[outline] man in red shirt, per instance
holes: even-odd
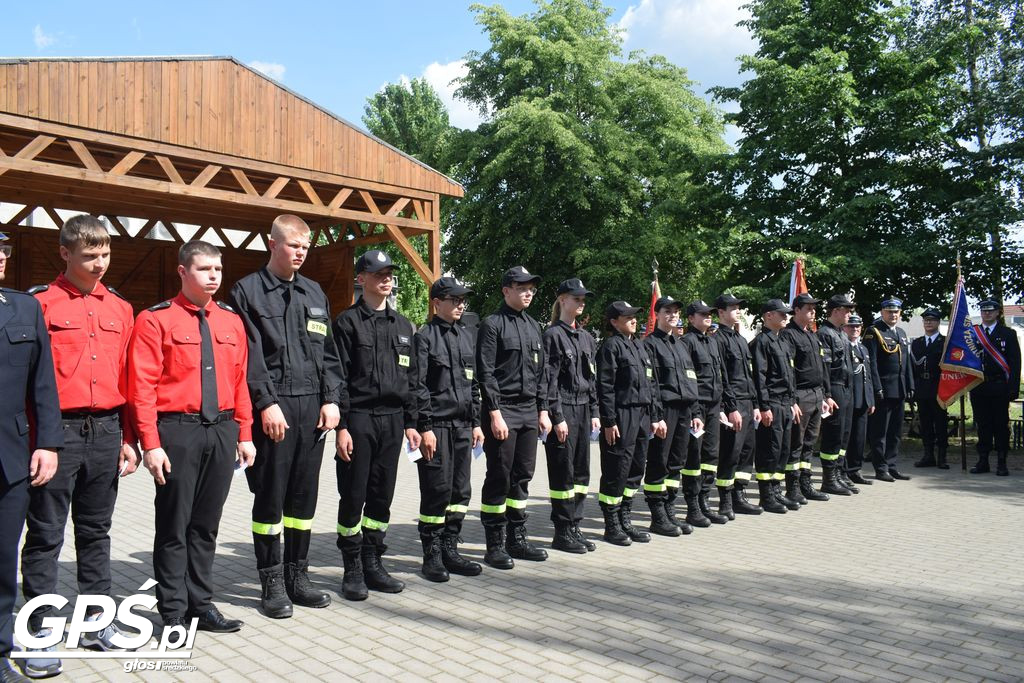
[[[215,246],[196,240],[184,244],[179,251],[177,270],[182,282],[181,292],[173,299],[149,308],[137,317],[129,358],[129,400],[135,410],[136,426],[144,452],[144,464],[156,480],[154,562],[159,612],[166,626],[186,626],[186,618],[198,618],[199,630],[230,633],[241,629],[242,621],[226,619],[212,603],[213,586],[212,573],[219,521],[230,486],[235,459],[244,467],[252,464],[256,455],[252,439],[252,409],[246,380],[247,348],[243,323],[228,305],[211,301],[222,280],[221,253]]]
[[[109,533],[119,478],[135,471],[138,461],[135,435],[127,414],[125,361],[134,318],[131,305],[101,282],[110,262],[110,237],[104,224],[90,215],[77,215],[68,220],[60,231],[60,255],[67,267],[52,283],[31,288],[28,293],[34,295],[42,308],[54,361],[65,443],[54,478],[45,485],[31,488],[25,541],[22,551],[22,589],[25,599],[57,592],[58,563],[70,508],[74,531],[79,594],[109,595],[111,586]],[[61,673],[61,660],[46,656],[26,660],[23,667],[31,676],[42,677]],[[84,633],[82,644],[104,650],[118,649],[109,640],[119,628],[113,624],[100,631]],[[34,634],[41,632],[44,618],[55,612],[52,607],[43,607],[29,616],[29,627]],[[102,611],[97,607],[87,618],[97,619]]]

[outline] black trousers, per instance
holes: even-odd
[[[902,435],[904,416],[904,400],[900,398],[885,398],[877,401],[875,411],[868,419],[868,443],[870,448],[872,464],[877,472],[886,472],[891,468],[896,469]]]
[[[948,433],[947,410],[940,407],[936,399],[937,387],[933,388],[917,387],[916,396],[921,435],[925,453],[932,453],[936,450],[944,455],[948,449]],[[1007,445],[1009,438],[1009,430],[1007,421]]]
[[[624,498],[631,499],[638,489],[644,474],[651,423],[648,406],[627,406],[616,409],[616,420],[619,431],[619,438],[615,444],[608,444],[602,427],[599,444],[601,467],[599,502],[606,506],[615,506],[621,504]]]
[[[790,442],[793,432],[792,401],[772,401],[768,405],[774,417],[770,426],[766,426],[763,421],[757,426],[755,433],[755,476],[758,481],[764,481],[784,478],[784,471],[788,464],[791,451]]]
[[[165,473],[166,483],[155,488],[155,534],[153,560],[159,611],[164,620],[204,612],[212,606],[213,584],[212,572],[219,524],[232,479],[240,426],[230,419],[211,426],[183,418],[161,417],[158,421],[158,431],[162,445],[171,464],[171,473]]]
[[[590,462],[589,447],[592,428],[590,405],[579,405],[562,404],[562,413],[569,431],[566,441],[561,444],[552,432],[545,441],[545,450],[549,483],[549,495],[551,503],[551,521],[559,523],[573,523],[582,520],[585,500],[589,489],[590,473]]]
[[[257,416],[253,431],[254,444],[257,450],[256,462],[246,472],[249,489],[254,495],[252,510],[252,531],[257,567],[261,569],[282,564],[280,535],[284,535],[284,561],[292,563],[307,560],[312,526],[317,503],[319,477],[325,445],[324,432],[316,429],[321,405],[318,395],[279,397],[278,404],[289,426],[282,441],[276,443],[263,432]]]
[[[846,469],[848,473],[859,472],[864,462],[869,417],[868,412],[867,406],[852,410],[850,435],[846,449]]]
[[[720,434],[719,425],[720,401],[710,402],[698,401],[693,407],[693,418],[699,417],[704,422],[704,434],[698,439],[690,437],[687,449],[687,458],[681,473],[685,483],[687,477],[691,488],[698,484],[707,491],[712,487],[717,473]]]
[[[977,450],[979,455],[986,456],[994,450],[998,453],[1005,453],[1009,451],[1009,399],[1005,396],[986,396],[971,392],[971,403],[978,436]]]
[[[435,426],[432,430],[436,438],[436,448],[433,458],[428,462],[424,457],[417,461],[420,501],[418,529],[421,535],[431,535],[443,529],[455,535],[460,533],[471,497],[472,427]]]
[[[786,467],[786,471],[811,469],[811,459],[816,447],[821,424],[821,406],[823,399],[823,391],[820,387],[812,389],[798,389],[796,393],[797,402],[802,412],[800,422],[793,421],[791,431],[790,455]]]
[[[481,520],[484,526],[500,526],[506,523],[517,525],[525,524],[529,484],[534,475],[538,445],[538,415],[535,401],[515,406],[501,406],[501,413],[508,429],[508,437],[499,441],[491,431],[490,415],[485,412],[481,420],[485,438],[484,445],[487,467],[481,495]]]
[[[336,457],[336,467],[339,502],[337,529],[337,545],[343,552],[355,550],[365,544],[382,547],[390,519],[390,509],[394,494],[399,459],[403,448],[404,430],[404,414],[373,415],[359,412],[351,412],[348,420],[353,446],[350,463]]]
[[[833,463],[841,457],[845,456],[852,428],[853,418],[853,409],[851,403],[851,393],[848,387],[833,385],[831,390],[833,398],[838,405],[838,409],[834,411],[830,417],[821,420],[821,435],[820,456],[823,466],[827,463]]]
[[[80,594],[109,595],[111,586],[109,533],[118,487],[118,462],[121,445],[121,432],[119,414],[62,420],[65,445],[59,455],[57,472],[45,486],[30,488],[25,543],[22,549],[22,591],[26,601],[39,595],[57,592],[59,555],[64,542],[64,532],[70,510],[74,531],[78,590]],[[50,606],[35,610],[28,624],[33,632],[41,629],[43,618],[55,612]]]
[[[742,418],[742,427],[738,432],[715,421],[720,433],[719,457],[715,485],[719,487],[731,487],[737,479],[744,482],[750,478],[746,471],[752,462],[755,443],[755,425],[753,421],[753,400],[737,400],[737,409]]]
[[[691,436],[690,431],[694,403],[675,402],[664,405],[664,417],[667,427],[666,437],[662,439],[657,437],[652,438],[648,445],[644,490],[646,498],[663,499],[667,497],[669,488],[678,489],[681,484],[681,473],[686,461]]]
[[[18,549],[29,503],[29,483],[27,478],[12,483],[7,481],[0,469],[0,657],[7,657],[12,650],[13,642],[13,611],[17,595],[17,581]],[[6,449],[11,444],[3,444]]]

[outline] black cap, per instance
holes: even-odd
[[[503,275],[501,281],[501,286],[507,286],[514,283],[518,283],[539,282],[542,278],[538,276],[531,274],[525,267],[517,265],[507,270]]]
[[[933,307],[929,307],[924,310],[921,315],[922,318],[929,318],[937,320],[941,320],[942,315],[938,309]]]
[[[805,292],[797,295],[792,303],[793,307],[801,306],[809,304],[818,304],[822,301],[815,298],[810,294]]]
[[[859,326],[863,325],[863,321],[861,317],[855,314],[851,314],[844,326]]]
[[[631,306],[628,302],[622,301],[614,301],[606,308],[606,318],[611,319],[626,316],[624,317],[636,316],[641,309],[638,307]]]
[[[997,311],[1001,309],[999,302],[993,299],[988,299],[980,302],[979,307],[981,311]]]
[[[715,310],[703,301],[699,300],[690,303],[686,308],[686,315],[688,316],[696,314],[709,314]]]
[[[735,305],[741,306],[745,304],[745,300],[736,297],[730,293],[724,293],[716,298],[715,303],[714,301],[715,308],[722,310],[726,309],[730,306]]]
[[[792,309],[783,301],[780,299],[770,299],[765,302],[761,309],[761,313],[762,315],[768,312],[792,313]]]
[[[451,296],[462,297],[473,292],[463,281],[453,277],[442,277],[431,284],[430,293],[430,298],[444,299]]]
[[[836,294],[829,298],[826,304],[826,308],[829,310],[837,308],[846,308],[853,309],[857,307],[855,303],[848,294]]]
[[[656,312],[661,310],[662,308],[670,306],[676,306],[682,310],[683,304],[670,296],[662,296],[656,300],[654,309]]]
[[[366,252],[357,259],[354,271],[358,274],[364,272],[374,273],[385,269],[394,267],[392,260],[385,252],[378,250],[371,250]]]
[[[585,287],[581,279],[577,278],[572,278],[563,281],[558,287],[556,294],[570,294],[574,296],[589,296],[595,293]]]
[[[902,300],[894,296],[889,295],[881,303],[881,310],[900,310],[903,306]]]

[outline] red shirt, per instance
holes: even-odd
[[[122,408],[123,443],[136,443],[134,429],[127,413],[127,353],[134,322],[132,306],[99,282],[90,294],[83,293],[61,273],[45,290],[34,294],[42,308],[50,338],[61,410],[67,412],[96,412]]]
[[[199,413],[201,408],[201,342],[196,305],[180,293],[173,300],[159,304],[141,313],[136,320],[129,356],[129,397],[134,409],[137,429],[144,450],[161,447],[157,426],[157,414],[165,412]],[[241,318],[223,305],[210,301],[205,308],[213,342],[219,411],[234,410],[234,419],[240,426],[239,441],[252,441],[252,411],[246,376],[248,352],[244,327]]]

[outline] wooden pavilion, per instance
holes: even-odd
[[[64,266],[58,255],[56,226],[73,213],[87,212],[107,218],[113,234],[113,261],[106,279],[139,309],[172,296],[177,291],[176,250],[191,237],[213,242],[225,250],[225,291],[238,278],[260,267],[267,260],[265,238],[274,217],[286,212],[302,216],[313,228],[313,245],[302,273],[322,283],[335,312],[350,304],[353,294],[353,250],[360,246],[393,240],[424,281],[440,277],[439,196],[461,197],[464,191],[456,182],[230,57],[169,57],[157,58],[0,59],[0,200],[8,215],[0,215],[0,230],[9,234],[16,250],[4,285],[20,289],[50,281]],[[426,235],[428,258],[420,258],[409,238]]]

